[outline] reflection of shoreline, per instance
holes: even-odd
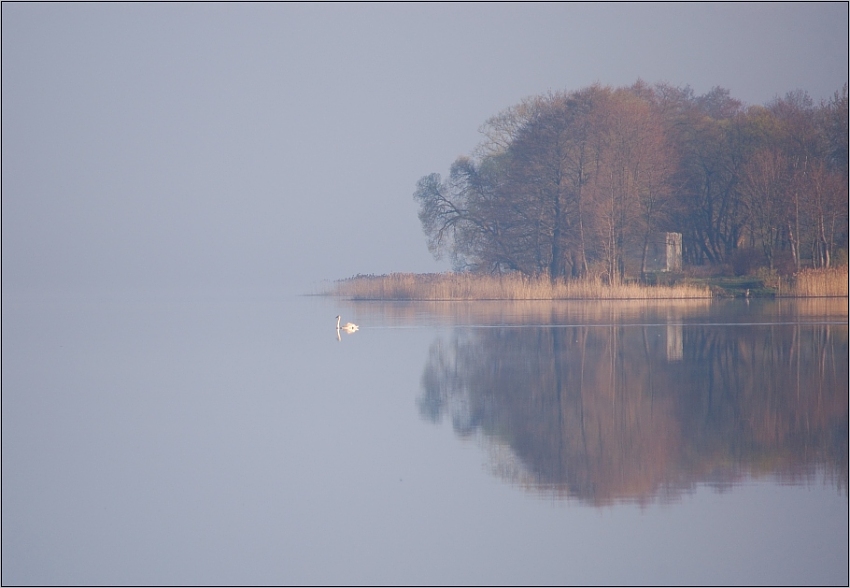
[[[699,314],[651,308],[632,325],[596,324],[518,328],[456,329],[448,339],[438,339],[431,347],[423,376],[419,408],[423,418],[436,422],[448,417],[459,435],[481,434],[493,453],[495,475],[525,488],[597,504],[630,501],[672,500],[699,485],[734,485],[744,479],[769,476],[793,482],[811,480],[817,471],[847,492],[848,331],[846,325],[784,321],[773,324],[712,324]],[[793,316],[774,303],[771,316]],[[792,315],[814,317],[815,313],[797,308]],[[661,321],[662,311],[672,322]]]
[[[692,300],[554,301],[396,301],[386,302],[364,301],[342,301],[349,309],[355,309],[358,316],[370,315],[370,324],[377,324],[383,321],[392,324],[420,324],[424,321],[447,325],[552,325],[666,323],[682,321],[719,322],[774,322],[800,320],[815,317],[825,320],[846,323],[848,319],[847,299],[822,298],[818,299],[792,299],[743,301],[698,299]]]

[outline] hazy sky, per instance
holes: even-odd
[[[829,99],[848,79],[848,4],[534,4],[390,5],[3,3],[2,12],[2,289],[130,289],[266,287],[308,292],[321,280],[392,271],[438,271],[449,268],[428,254],[412,197],[417,179],[431,172],[445,173],[456,156],[470,152],[479,140],[478,128],[490,116],[528,96],[554,90],[576,90],[596,82],[619,87],[642,80],[690,86],[699,94],[720,85],[748,104],[763,103],[794,89],[807,90],[816,101]]]

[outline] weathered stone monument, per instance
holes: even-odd
[[[657,233],[653,235],[648,244],[646,270],[650,272],[677,272],[682,270],[682,233],[667,232],[665,233]]]

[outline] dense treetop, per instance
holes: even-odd
[[[648,245],[659,232],[681,232],[685,262],[692,264],[755,264],[790,273],[804,266],[828,267],[846,259],[848,243],[848,84],[825,103],[815,105],[806,92],[793,92],[764,106],[745,106],[720,87],[698,97],[689,89],[639,83],[621,89],[599,86],[529,98],[489,119],[482,127],[484,139],[471,155],[457,158],[446,179],[434,173],[420,178],[414,196],[420,205],[419,217],[435,257],[448,253],[457,268],[483,272],[517,271],[529,275],[547,274],[554,279],[595,274],[616,282],[629,272],[645,271]]]

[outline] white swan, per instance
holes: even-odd
[[[337,314],[336,320],[337,318],[337,330],[343,330],[349,333],[353,333],[359,329],[358,325],[349,322],[341,326],[340,324],[341,316]]]

